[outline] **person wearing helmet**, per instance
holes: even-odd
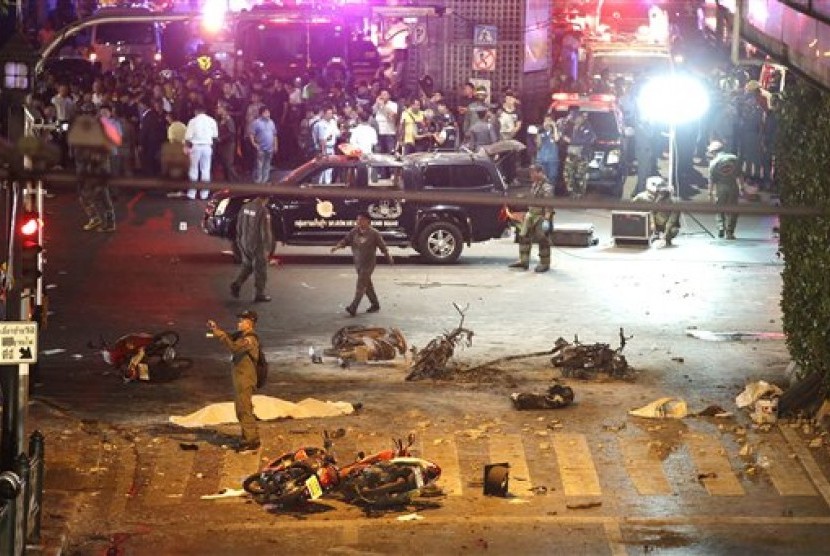
[[[546,272],[550,269],[551,255],[551,239],[554,210],[550,207],[528,206],[528,210],[520,222],[520,226],[517,232],[519,247],[520,260],[509,265],[509,268],[527,270],[529,265],[532,243],[538,243],[540,263],[535,267],[535,272],[540,273]],[[529,196],[538,199],[551,199],[554,194],[553,186],[548,182],[542,163],[534,163],[529,170],[532,183]]]
[[[740,170],[740,162],[737,155],[725,151],[724,144],[718,141],[712,141],[707,149],[707,155],[712,158],[709,167],[709,197],[717,205],[737,205],[740,196],[742,185],[742,178]],[[734,234],[737,221],[737,213],[718,213],[716,217],[719,238],[725,238],[729,240],[735,240]]]
[[[651,214],[651,233],[653,239],[657,239],[662,235],[666,247],[672,246],[672,240],[678,235],[680,227],[679,211],[653,210]],[[646,181],[646,190],[638,194],[632,200],[636,202],[665,203],[672,203],[671,194],[672,190],[670,185],[660,176],[651,176]]]

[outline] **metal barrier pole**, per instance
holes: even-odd
[[[30,462],[28,456],[24,453],[20,453],[16,460],[16,471],[22,483],[22,493],[18,495],[16,502],[16,507],[15,548],[20,550],[14,554],[24,554],[25,550],[27,532],[29,500],[31,488],[30,474],[31,468]]]
[[[16,528],[18,511],[18,504],[23,486],[21,478],[12,471],[4,471],[0,476],[0,498],[3,502],[3,506],[0,510],[0,554],[17,556],[23,554],[23,545],[17,546]]]
[[[45,467],[45,440],[43,434],[39,431],[35,431],[30,435],[29,448],[29,452],[30,462],[33,467],[31,476],[32,492],[32,497],[29,501],[29,515],[31,532],[27,537],[28,541],[34,544],[39,544],[41,540],[42,507],[44,485]]]

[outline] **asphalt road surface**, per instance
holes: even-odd
[[[808,448],[815,432],[788,423],[760,431],[733,402],[748,381],[781,380],[789,358],[780,334],[780,261],[770,219],[744,218],[738,224],[738,241],[712,240],[704,231],[713,221],[686,219],[676,248],[618,247],[609,240],[609,214],[589,211],[556,215],[560,222],[591,222],[600,244],[589,248],[556,248],[551,273],[508,271],[518,249],[509,237],[467,248],[456,266],[420,265],[412,251],[394,250],[396,265],[381,264],[374,275],[383,310],[375,315],[346,316],[356,277],[349,257],[318,248],[279,248],[277,265],[269,267],[270,303],[253,305],[250,283],[239,301],[231,298],[228,287],[236,272],[225,242],[200,232],[202,203],[122,191],[118,200],[118,231],[113,234],[82,232],[82,214],[74,196],[62,192],[47,200],[49,324],[44,336],[30,423],[47,433],[47,527],[64,527],[69,554],[102,554],[112,547],[126,554],[282,554],[298,551],[315,554],[617,554],[826,553],[830,521],[827,447]],[[334,449],[342,461],[392,445],[390,439],[416,433],[416,451],[442,466],[442,497],[420,499],[410,507],[374,513],[328,498],[295,512],[270,511],[243,497],[204,501],[201,496],[236,487],[265,460],[302,445],[319,444],[321,430],[346,429]],[[349,323],[399,327],[417,348],[459,323],[453,303],[466,308],[465,325],[475,331],[473,344],[455,355],[467,367],[505,356],[548,350],[558,337],[617,345],[619,327],[632,336],[624,352],[637,373],[634,382],[565,380],[576,391],[576,404],[562,410],[518,412],[507,397],[513,391],[542,391],[559,373],[545,356],[521,360],[439,382],[405,382],[406,360],[339,367],[333,358],[313,365],[307,349],[327,347],[333,333]],[[238,311],[252,307],[261,313],[259,328],[271,365],[271,379],[261,394],[297,401],[307,397],[364,404],[356,416],[260,422],[264,448],[256,455],[239,455],[226,448],[238,427],[224,424],[213,431],[181,429],[168,424],[169,415],[183,415],[232,396],[227,355],[204,332],[208,318],[230,328]],[[192,367],[163,383],[125,384],[86,343],[137,331],[158,332],[167,328],[181,333],[180,354],[195,360]],[[645,420],[626,413],[663,395],[683,398],[693,413],[715,403],[735,415],[727,418],[690,417],[680,420]],[[481,491],[484,464],[510,462],[509,497],[485,497]],[[766,341],[709,342],[690,337],[688,330],[770,332]]]

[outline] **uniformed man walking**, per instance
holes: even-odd
[[[552,219],[554,212],[551,207],[539,207],[529,206],[518,232],[520,260],[508,266],[510,267],[525,270],[529,268],[530,255],[533,242],[538,242],[540,262],[535,268],[535,272],[540,273],[546,272],[550,269],[551,249]],[[553,186],[548,182],[542,164],[536,163],[531,166],[530,175],[532,183],[529,196],[536,199],[549,199],[553,197]]]
[[[242,284],[254,273],[254,279],[255,293],[254,302],[271,302],[271,297],[265,293],[267,277],[268,260],[273,243],[270,211],[267,207],[268,197],[260,196],[245,203],[240,210],[236,225],[236,244],[242,260],[242,264],[238,276],[230,285],[231,293],[235,299],[239,297]]]
[[[737,205],[740,198],[742,177],[740,171],[740,163],[737,156],[725,151],[723,143],[714,140],[707,149],[707,154],[712,157],[709,167],[709,197],[718,205]],[[734,240],[734,234],[737,221],[737,213],[718,213],[716,217],[719,237]]]
[[[366,312],[373,313],[380,310],[380,304],[372,282],[372,274],[376,265],[376,253],[379,249],[386,257],[390,265],[395,263],[380,233],[370,225],[371,220],[369,213],[360,213],[357,218],[357,225],[331,249],[332,253],[347,246],[351,247],[358,277],[353,301],[346,308],[347,313],[354,317],[358,307],[364,295],[368,297],[370,305]]]
[[[561,139],[565,145],[566,157],[563,169],[563,177],[567,188],[572,196],[579,197],[585,194],[587,187],[587,176],[589,159],[594,155],[592,147],[596,139],[596,134],[588,121],[587,113],[571,109],[567,117],[560,121],[559,125]]]
[[[255,311],[248,310],[238,314],[237,331],[231,334],[219,328],[215,321],[209,320],[207,324],[210,331],[231,353],[232,367],[232,374],[235,396],[234,400],[236,415],[241,427],[242,438],[236,448],[237,452],[246,452],[259,450],[261,444],[256,420],[253,409],[252,397],[257,381],[256,365],[260,351],[260,343],[255,328],[258,316]]]

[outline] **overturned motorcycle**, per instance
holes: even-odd
[[[614,350],[607,343],[582,344],[576,336],[573,343],[568,342],[561,337],[556,340],[551,363],[555,366],[561,368],[563,376],[584,379],[593,379],[599,374],[604,374],[611,378],[630,380],[635,378],[633,370],[629,366],[626,359],[622,354],[628,339],[634,336],[625,336],[623,328],[619,328],[620,346]]]
[[[353,362],[382,361],[394,360],[396,356],[405,354],[407,347],[407,341],[399,328],[391,328],[360,326],[351,325],[340,328],[333,336],[331,341],[332,347],[325,349],[323,355],[331,357],[337,357],[341,367],[346,368]],[[315,361],[315,352],[310,352],[313,361]]]
[[[330,494],[339,494],[345,501],[376,508],[405,505],[434,486],[441,473],[440,467],[433,462],[412,456],[410,450],[415,438],[410,434],[406,446],[401,439],[395,440],[395,449],[389,449],[367,456],[361,452],[353,463],[340,467],[331,451],[332,437],[326,433],[323,448],[304,448],[278,457],[262,470],[245,479],[242,486],[257,502],[281,508],[295,507]]]
[[[124,382],[141,381],[154,381],[159,382],[177,378],[183,370],[192,366],[192,359],[179,356],[176,347],[179,341],[179,333],[169,330],[154,334],[141,332],[127,334],[117,339],[114,344],[109,345],[102,335],[97,345],[90,341],[86,346],[99,352],[106,363],[119,372]]]

